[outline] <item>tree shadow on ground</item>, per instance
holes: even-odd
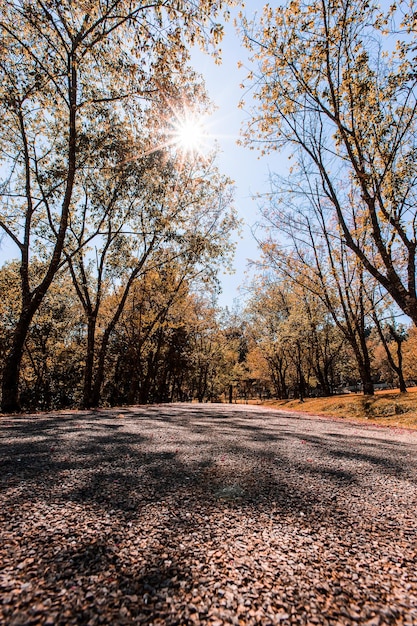
[[[36,545],[36,563],[26,566],[18,551],[13,567],[24,581],[36,580],[48,590],[42,593],[52,600],[47,613],[60,615],[63,589],[72,597],[66,616],[56,617],[56,624],[78,623],[89,624],[105,612],[104,624],[147,623],[160,617],[164,624],[192,624],[193,591],[216,583],[213,571],[229,572],[227,563],[214,561],[218,545],[226,536],[231,546],[237,541],[252,541],[246,536],[254,531],[254,542],[274,542],[274,527],[295,526],[314,534],[326,529],[325,535],[338,536],[343,528],[348,528],[347,537],[362,535],[370,546],[378,525],[396,541],[398,525],[388,526],[383,515],[362,524],[374,480],[410,480],[415,478],[416,445],[394,441],[379,431],[378,440],[346,429],[343,433],[333,433],[330,422],[322,422],[315,435],[311,433],[312,419],[289,420],[277,414],[238,409],[178,405],[61,415],[35,418],[24,417],[3,423],[0,444],[0,508],[5,532],[24,538],[21,549]],[[252,585],[257,565],[245,563],[248,585]],[[30,612],[30,598],[22,603],[22,624]],[[184,598],[183,605],[171,610],[170,597]],[[329,564],[329,581],[339,566]],[[199,604],[199,616],[205,621],[204,603]],[[279,545],[286,539],[280,530]]]
[[[242,504],[274,501],[287,510],[308,510],[324,497],[316,490],[309,489],[304,479],[310,475],[339,485],[352,485],[358,482],[353,466],[339,467],[339,462],[360,462],[382,475],[411,478],[416,460],[414,447],[380,438],[376,448],[374,440],[349,434],[337,435],[324,431],[316,436],[305,432],[311,421],[298,419],[293,428],[267,419],[271,414],[266,414],[264,423],[253,424],[253,412],[243,409],[203,407],[192,405],[167,406],[124,410],[122,420],[120,411],[86,412],[74,415],[57,415],[46,418],[18,418],[13,424],[4,426],[0,446],[1,490],[30,480],[32,488],[37,481],[46,482],[53,496],[131,511],[141,503],[157,501],[179,490],[188,490],[191,496],[201,498],[217,506],[222,503],[221,489],[238,484],[241,490],[228,498]],[[291,460],[287,453],[288,445],[299,445]],[[36,498],[37,489],[32,489],[30,498]],[[390,452],[393,447],[397,450],[395,459]],[[29,497],[22,492],[16,498]],[[159,443],[158,436],[166,438]],[[37,492],[44,494],[44,487]]]

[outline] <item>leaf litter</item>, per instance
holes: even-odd
[[[350,625],[417,624],[416,506],[417,502],[417,434],[342,423],[251,407],[186,404],[88,412],[23,416],[1,421],[0,569],[0,623],[12,626],[31,624],[59,625],[74,624],[219,624],[299,624]]]

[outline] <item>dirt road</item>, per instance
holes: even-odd
[[[0,418],[0,623],[9,625],[126,624],[242,624],[417,625],[417,432],[398,431],[243,406],[185,404]]]

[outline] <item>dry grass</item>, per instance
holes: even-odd
[[[273,400],[261,402],[266,406],[282,409],[347,419],[397,427],[417,429],[417,388],[410,388],[406,394],[402,394],[397,390],[378,392],[373,396],[365,396],[361,394],[351,394],[322,398],[309,398],[302,402],[298,400]]]

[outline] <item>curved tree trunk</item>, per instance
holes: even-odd
[[[87,409],[94,406],[94,399],[92,393],[92,387],[94,363],[95,349],[96,318],[95,316],[94,316],[88,318],[87,327],[87,340],[86,359],[84,371],[83,399],[82,406]]]
[[[2,385],[2,399],[1,408],[3,413],[13,413],[20,411],[19,392],[19,383],[21,362],[23,354],[25,342],[29,328],[32,316],[23,317],[21,316],[13,336],[12,346],[6,358],[3,370]]]
[[[402,365],[403,361],[402,352],[402,341],[398,339],[397,340],[397,354],[398,360],[397,373],[399,381],[399,388],[401,393],[405,393],[407,392],[406,383],[404,377],[403,369]]]

